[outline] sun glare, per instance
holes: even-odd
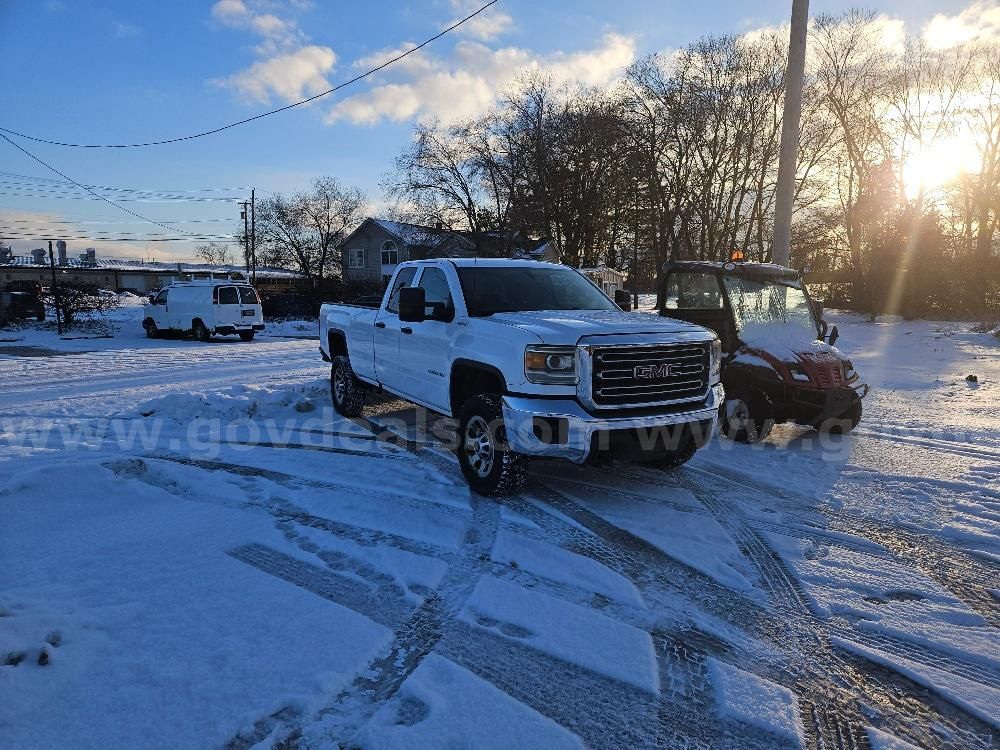
[[[936,142],[910,154],[903,165],[903,185],[908,198],[913,198],[922,192],[926,193],[951,182],[962,175],[976,172],[979,167],[979,156],[974,144],[969,140],[960,137]]]

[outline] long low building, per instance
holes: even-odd
[[[59,257],[54,264],[57,278],[70,282],[84,283],[115,291],[126,290],[143,295],[175,281],[212,276],[248,279],[249,275],[243,266],[193,263],[170,263],[109,258],[98,258],[91,248],[77,258]],[[8,248],[0,247],[0,289],[8,283],[17,281],[36,282],[44,286],[51,283],[52,275],[47,252],[40,249],[27,256],[17,256]],[[296,271],[278,268],[258,268],[256,270],[256,286],[264,292],[290,292],[305,283],[305,277]]]

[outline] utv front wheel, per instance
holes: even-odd
[[[471,397],[462,407],[459,418],[459,437],[457,451],[462,472],[471,489],[478,494],[490,497],[504,496],[516,493],[523,487],[526,479],[526,458],[509,447],[503,419],[500,395],[484,394]]]
[[[836,435],[849,433],[860,423],[862,415],[862,402],[859,398],[853,405],[838,418],[828,419],[821,423],[817,428],[822,432]]]
[[[364,391],[360,382],[354,374],[348,356],[339,355],[334,357],[331,369],[331,394],[334,406],[338,413],[347,417],[354,417],[360,415],[364,404]]]
[[[752,405],[748,401],[738,398],[728,398],[725,402],[722,415],[722,433],[728,438],[736,442],[749,443],[754,443],[764,439],[771,431],[774,421],[759,405]]]

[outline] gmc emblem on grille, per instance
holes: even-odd
[[[651,379],[666,378],[672,376],[671,365],[667,364],[661,364],[657,365],[639,365],[633,368],[633,375],[635,379],[639,379],[646,380]]]

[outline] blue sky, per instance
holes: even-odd
[[[90,2],[86,0],[0,0],[0,126],[54,140],[109,143],[166,138],[196,132],[246,117],[335,85],[405,44],[421,41],[481,4],[475,0],[324,2],[317,0],[176,0],[172,2]],[[158,190],[241,188],[196,196],[238,199],[254,185],[260,194],[304,188],[313,176],[328,174],[364,189],[377,208],[381,201],[380,179],[405,143],[415,118],[459,116],[483,110],[516,69],[536,64],[596,85],[612,81],[629,61],[652,51],[677,47],[706,34],[740,33],[786,21],[791,1],[679,3],[660,0],[590,0],[560,1],[502,0],[472,26],[443,39],[391,71],[310,105],[196,141],[150,148],[114,150],[68,149],[24,141],[17,142],[75,179],[93,185]],[[0,174],[0,225],[38,230],[38,240],[16,240],[18,252],[41,246],[45,228],[72,228],[74,235],[105,231],[161,232],[101,202],[26,193],[31,181]],[[997,5],[925,0],[884,0],[868,7],[904,24],[908,33],[921,33],[929,22],[972,25]],[[239,207],[227,201],[129,202],[127,207],[165,223],[239,216]],[[73,253],[94,245],[102,255],[190,259],[194,243],[115,243],[71,241]],[[41,166],[0,140],[0,172],[55,178]],[[852,3],[813,0],[810,14],[844,10]],[[231,223],[194,225],[230,233]]]

